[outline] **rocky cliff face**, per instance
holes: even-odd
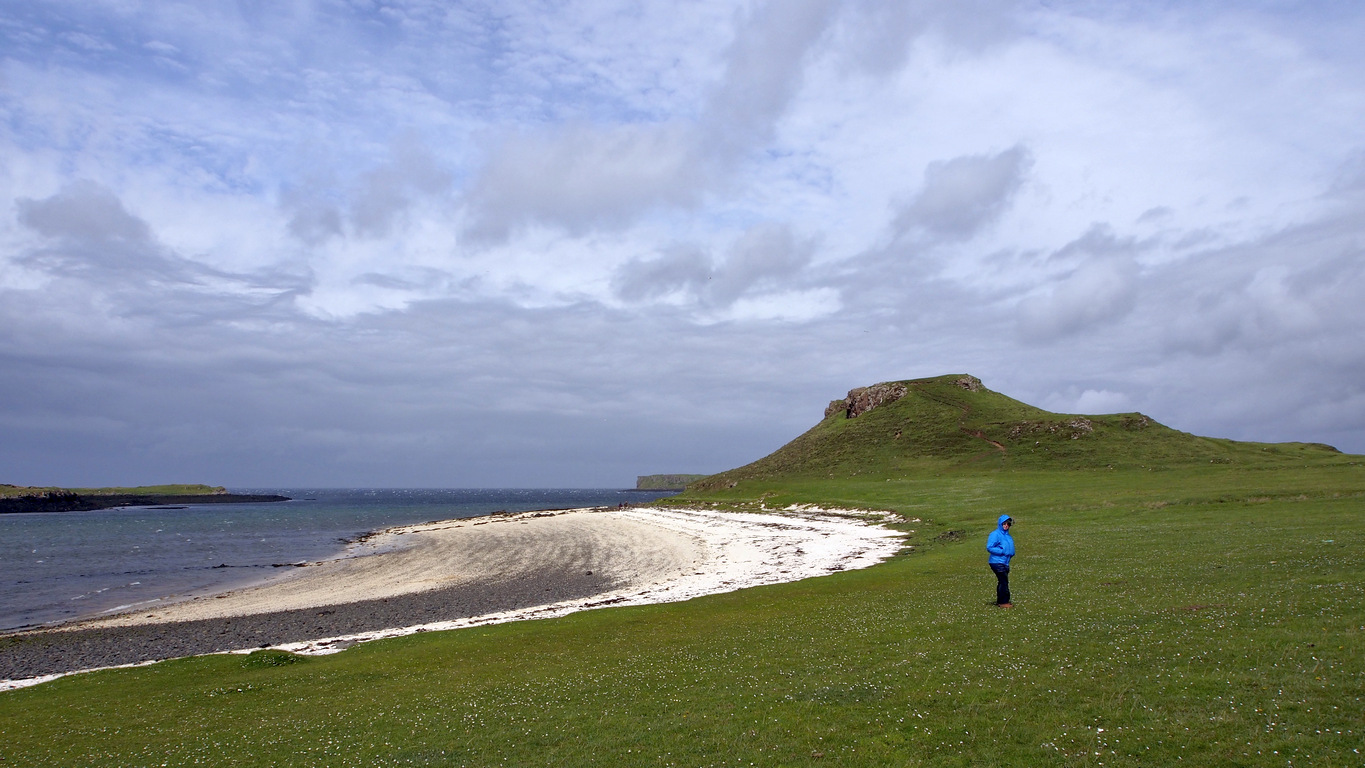
[[[971,392],[980,392],[983,388],[983,383],[977,378],[970,375],[964,375],[959,378],[955,382],[958,387]]]
[[[881,383],[867,387],[851,389],[845,399],[832,401],[825,411],[826,418],[842,410],[847,418],[854,418],[887,403],[896,401],[906,394],[907,390],[905,384],[897,383]]]

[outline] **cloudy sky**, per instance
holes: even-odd
[[[1365,454],[1365,47],[1365,6],[1355,2],[1173,2],[854,0],[305,1],[0,0],[0,483],[76,485],[205,482],[235,486],[625,486],[645,472],[715,472],[759,458],[809,427],[849,388],[885,380],[972,372],[994,390],[1061,413],[1140,411],[1182,431],[1247,440],[1315,440]]]

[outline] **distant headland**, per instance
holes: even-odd
[[[131,506],[157,506],[224,503],[254,503],[288,501],[289,497],[271,494],[236,494],[227,492],[225,488],[200,484],[96,488],[31,487],[0,484],[0,514],[15,513],[82,511]]]

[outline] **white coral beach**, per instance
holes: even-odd
[[[878,524],[888,517],[874,513],[836,510],[745,513],[692,509],[633,508],[624,510],[573,510],[545,517],[530,513],[497,520],[496,525],[526,527],[524,542],[545,539],[534,529],[591,531],[602,547],[596,562],[624,585],[613,591],[587,598],[461,619],[281,645],[284,650],[306,654],[329,653],[360,641],[518,620],[556,617],[589,608],[671,602],[750,587],[798,580],[838,571],[869,567],[894,555],[902,546],[903,534]],[[461,521],[393,529],[372,543],[383,548],[390,536],[409,535],[427,539],[406,552],[418,552],[434,571],[450,567],[451,560],[441,560],[441,541],[459,540],[472,532],[480,521]],[[509,542],[506,552],[519,551],[501,565],[508,569],[530,568],[545,560],[544,546],[526,547]]]

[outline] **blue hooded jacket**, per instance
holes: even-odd
[[[1008,565],[1015,552],[1014,543],[1010,534],[1004,527],[1004,523],[1012,517],[1007,514],[1002,514],[997,520],[997,528],[988,537],[986,548],[989,553],[988,564]]]

